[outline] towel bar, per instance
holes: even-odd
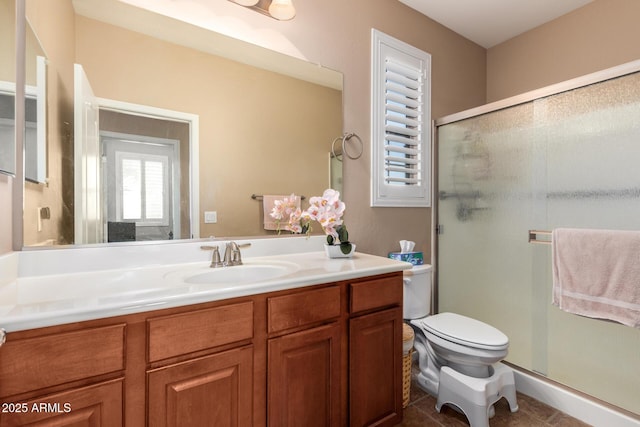
[[[251,197],[251,199],[256,200],[261,200],[263,197],[263,195],[252,194]],[[306,198],[306,196],[302,195],[300,196],[299,196],[301,200],[305,200]]]
[[[544,240],[538,239],[538,235],[551,236],[551,231],[537,230],[529,230],[528,233],[528,241],[529,243],[538,244],[551,244],[551,240]]]

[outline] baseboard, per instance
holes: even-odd
[[[584,396],[569,389],[542,378],[535,374],[517,368],[509,364],[513,368],[517,392],[518,391],[590,425],[597,427],[640,427],[640,418],[634,416],[623,411]]]

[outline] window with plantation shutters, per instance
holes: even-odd
[[[166,194],[169,188],[169,160],[167,156],[136,153],[116,152],[116,186],[115,193],[117,209],[116,213],[118,221],[134,221],[138,226],[151,225],[169,226],[169,217],[170,201]]]
[[[425,52],[378,31],[372,30],[372,169],[371,206],[401,207],[405,206],[420,207],[430,206],[430,162],[431,137],[430,114],[430,55]]]

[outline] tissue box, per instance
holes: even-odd
[[[401,252],[390,252],[388,255],[389,258],[407,262],[409,262],[414,265],[423,265],[423,252],[407,252],[403,253]]]

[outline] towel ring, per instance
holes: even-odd
[[[354,160],[360,158],[363,152],[364,148],[363,143],[361,139],[357,134],[353,133],[345,133],[343,136],[335,138],[332,143],[331,151],[333,155],[338,161],[342,161],[341,157],[335,153],[335,143],[340,140],[342,141],[341,149],[342,148],[341,154],[346,154],[347,157]],[[350,154],[346,149],[346,142],[350,140],[355,137],[360,144],[360,151],[355,155]]]

